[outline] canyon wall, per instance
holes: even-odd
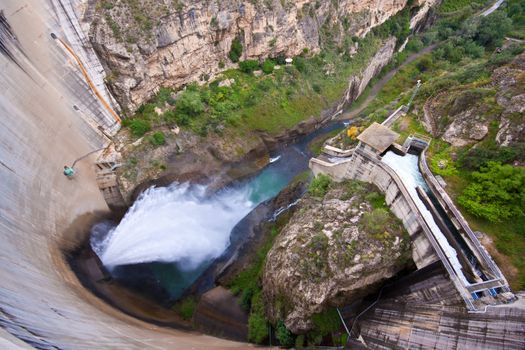
[[[227,56],[236,37],[244,47],[240,60],[282,56],[292,57],[305,52],[318,53],[328,41],[336,43],[344,51],[357,49],[353,37],[362,37],[374,27],[384,22],[407,5],[408,0],[374,0],[360,1],[350,0],[328,1],[286,0],[244,1],[231,0],[227,1],[149,1],[142,0],[135,2],[118,1],[113,3],[106,1],[84,8],[85,25],[90,28],[91,41],[102,60],[108,73],[108,82],[121,106],[132,111],[152,96],[160,86],[180,87],[192,81],[206,81],[222,70],[236,66]],[[438,0],[420,0],[413,3],[411,27],[415,27]]]

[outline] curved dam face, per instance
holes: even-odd
[[[66,178],[62,173],[64,165],[70,165],[77,158],[103,146],[107,141],[102,133],[90,124],[90,120],[98,121],[108,131],[115,127],[87,85],[73,59],[50,34],[54,33],[59,38],[65,35],[54,2],[35,0],[2,0],[0,8],[3,12],[0,31],[0,87],[0,251],[2,263],[0,269],[0,345],[1,349],[22,348],[63,349],[96,349],[119,348],[131,349],[158,348],[182,349],[195,348],[246,348],[248,344],[240,344],[201,335],[157,327],[132,318],[108,306],[84,289],[64,259],[64,252],[72,249],[85,239],[86,227],[98,215],[106,213],[108,209],[96,184],[91,157],[80,161],[75,167],[78,171],[73,179]]]

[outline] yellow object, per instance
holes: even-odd
[[[351,126],[347,131],[347,136],[352,139],[354,140],[357,136],[359,132],[359,128],[355,126]]]

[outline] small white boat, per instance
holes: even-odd
[[[270,158],[269,161],[269,163],[273,163],[277,161],[281,158],[281,155],[278,155],[278,156]]]
[[[343,121],[343,125],[346,127],[348,127],[350,125],[350,121]]]

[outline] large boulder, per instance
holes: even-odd
[[[410,239],[401,222],[379,203],[383,203],[379,192],[371,185],[355,182],[348,182],[336,185],[321,199],[308,194],[302,199],[296,212],[277,238],[267,257],[263,278],[263,292],[268,318],[273,322],[284,320],[286,327],[296,334],[303,333],[313,328],[312,315],[322,312],[332,306],[338,306],[351,303],[377,290],[384,281],[398,273],[410,262]],[[371,203],[375,203],[375,209]]]

